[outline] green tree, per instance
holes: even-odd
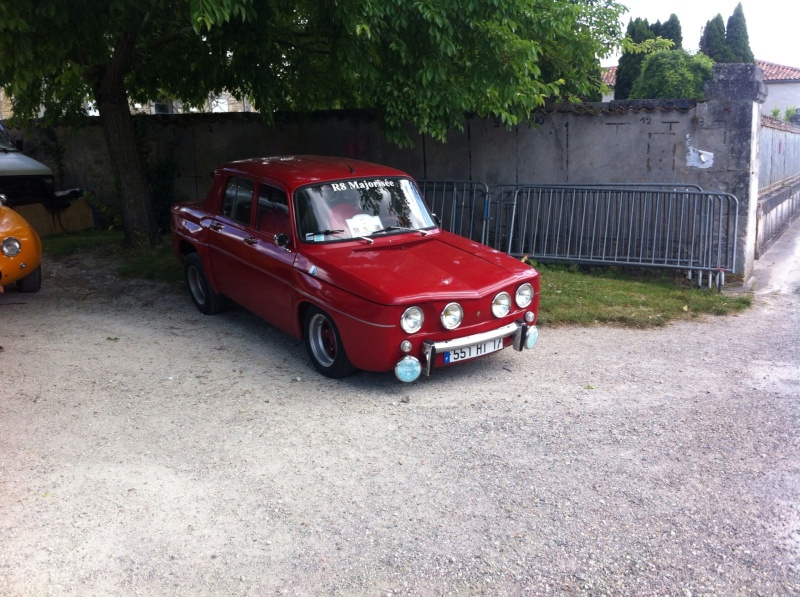
[[[157,231],[129,108],[130,101],[169,97],[197,106],[211,94],[226,90],[239,97],[248,97],[267,119],[277,110],[343,107],[373,107],[381,117],[388,135],[399,142],[407,141],[405,130],[410,123],[422,132],[443,140],[448,129],[461,126],[466,112],[495,116],[510,126],[520,121],[549,97],[584,97],[601,87],[597,59],[610,55],[619,43],[618,19],[624,8],[613,0],[509,0],[503,3],[474,0],[432,0],[424,2],[341,0],[326,2],[311,0],[18,0],[0,3],[0,83],[13,98],[14,113],[21,118],[37,115],[44,106],[46,119],[80,115],[87,100],[97,106],[118,184],[126,238],[132,243],[145,244],[155,241]]]
[[[639,75],[645,57],[644,53],[629,52],[625,51],[620,57],[617,69],[614,96],[615,100],[623,100],[628,98],[634,82]],[[629,21],[626,31],[626,37],[635,43],[640,44],[656,37],[651,30],[646,19],[637,18]]]
[[[700,40],[700,51],[719,63],[754,63],[754,56],[750,48],[746,23],[741,3],[739,3],[727,23],[727,31],[721,14],[719,14],[706,24]]]
[[[630,96],[633,99],[704,99],[703,87],[705,82],[712,77],[713,61],[702,53],[691,55],[684,50],[679,49],[652,53],[645,58],[640,75],[634,83]]]
[[[725,26],[723,18],[721,14],[717,14],[713,19],[707,22],[702,34],[700,42],[700,51],[707,56],[716,62],[731,62],[732,55],[725,39]]]
[[[682,30],[680,22],[677,16],[673,13],[665,23],[661,24],[658,30],[653,29],[655,35],[672,41],[674,42],[673,49],[682,49]]]
[[[735,8],[733,14],[728,18],[726,33],[726,44],[731,52],[732,62],[743,63],[754,63],[755,60],[749,44],[749,39],[746,22],[741,2]]]

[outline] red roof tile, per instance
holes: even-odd
[[[760,67],[764,74],[763,80],[766,82],[791,81],[800,82],[800,68],[796,68],[787,66],[780,65],[760,60],[756,60],[756,65]]]
[[[617,66],[612,66],[603,68],[601,74],[601,78],[603,83],[611,87],[615,86]]]

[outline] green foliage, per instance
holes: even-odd
[[[651,53],[668,50],[674,47],[680,47],[682,40],[680,24],[674,13],[663,26],[660,21],[652,25],[645,19],[630,20],[626,32],[626,36],[622,43],[623,52],[620,58],[617,70],[614,98],[620,100],[629,98],[634,82],[639,76],[645,57]]]
[[[781,119],[789,123],[791,120],[798,112],[797,108],[794,106],[790,106],[785,108],[782,116],[781,109],[776,107],[777,108],[772,108],[770,113],[772,117],[777,119]]]
[[[755,61],[753,53],[750,48],[746,22],[741,2],[735,8],[733,13],[729,18],[727,23],[726,38],[726,44],[730,50],[732,55],[731,62],[744,63],[754,63]]]
[[[628,99],[634,82],[638,76],[645,56],[640,52],[625,51],[620,57],[617,69],[614,98],[619,100]],[[656,37],[651,30],[646,19],[637,18],[629,21],[626,31],[626,37],[634,43],[640,44]]]
[[[682,49],[682,29],[678,17],[673,13],[666,22],[662,25],[658,31],[654,31],[656,35],[674,42],[674,45],[672,49]]]
[[[718,63],[754,63],[754,57],[750,49],[746,23],[741,3],[739,3],[728,21],[727,32],[722,15],[718,13],[712,20],[708,21],[703,31],[700,41],[700,51]]]
[[[732,62],[732,54],[725,41],[725,28],[724,21],[721,14],[717,14],[712,20],[708,21],[704,29],[700,42],[700,51],[716,62]]]
[[[225,90],[250,101],[268,118],[276,111],[360,107],[377,109],[391,138],[404,142],[408,124],[441,139],[448,129],[461,126],[465,112],[497,117],[507,125],[516,124],[551,97],[576,98],[590,95],[601,87],[597,58],[610,55],[620,42],[618,19],[624,7],[613,1],[582,2],[542,0],[513,0],[506,2],[443,0],[424,2],[343,0],[336,2],[269,0],[88,0],[75,4],[54,0],[20,0],[0,8],[0,82],[14,98],[16,113],[23,117],[35,116],[44,105],[47,117],[78,117],[100,88],[99,74],[118,56],[121,45],[130,42],[131,60],[123,74],[129,99],[142,102],[163,96],[177,99],[192,107],[203,104],[209,95]]]
[[[507,125],[516,125],[550,98],[573,99],[590,96],[602,87],[598,59],[608,56],[620,45],[619,16],[626,9],[614,0],[427,0],[423,1],[307,0],[48,0],[17,0],[0,3],[0,85],[11,95],[16,118],[38,117],[43,106],[45,121],[68,117],[75,123],[85,112],[85,104],[91,100],[100,112],[113,167],[119,178],[120,200],[127,238],[155,240],[154,220],[128,110],[130,101],[144,102],[160,97],[174,98],[189,106],[201,106],[209,96],[226,91],[239,98],[248,98],[268,121],[277,110],[305,110],[325,108],[371,108],[378,114],[389,137],[399,143],[409,143],[409,127],[443,140],[448,130],[462,128],[466,113],[495,117]]]
[[[702,53],[691,55],[684,50],[670,50],[672,51],[658,52],[647,56],[642,66],[641,74],[634,83],[630,96],[633,99],[704,99],[703,89],[704,83],[712,77],[713,61]]]

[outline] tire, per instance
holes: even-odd
[[[356,369],[348,359],[338,330],[332,318],[325,312],[315,307],[310,307],[306,314],[304,324],[304,339],[309,356],[316,370],[324,376],[335,379],[343,378],[354,373]]]
[[[184,258],[184,268],[185,280],[191,297],[198,310],[205,315],[213,315],[220,312],[224,306],[224,298],[221,294],[214,292],[204,272],[201,259],[197,253],[191,253]]]
[[[41,266],[38,266],[32,273],[16,282],[18,291],[22,293],[30,293],[37,292],[41,289],[42,277]]]

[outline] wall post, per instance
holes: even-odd
[[[760,116],[760,105],[765,101],[767,94],[761,69],[754,64],[716,64],[713,68],[713,78],[705,84],[706,107],[710,122],[709,126],[722,129],[727,153],[724,174],[728,181],[728,191],[739,199],[739,213],[736,275],[741,275],[746,280],[752,273],[756,251],[759,163],[758,156],[761,121]]]

